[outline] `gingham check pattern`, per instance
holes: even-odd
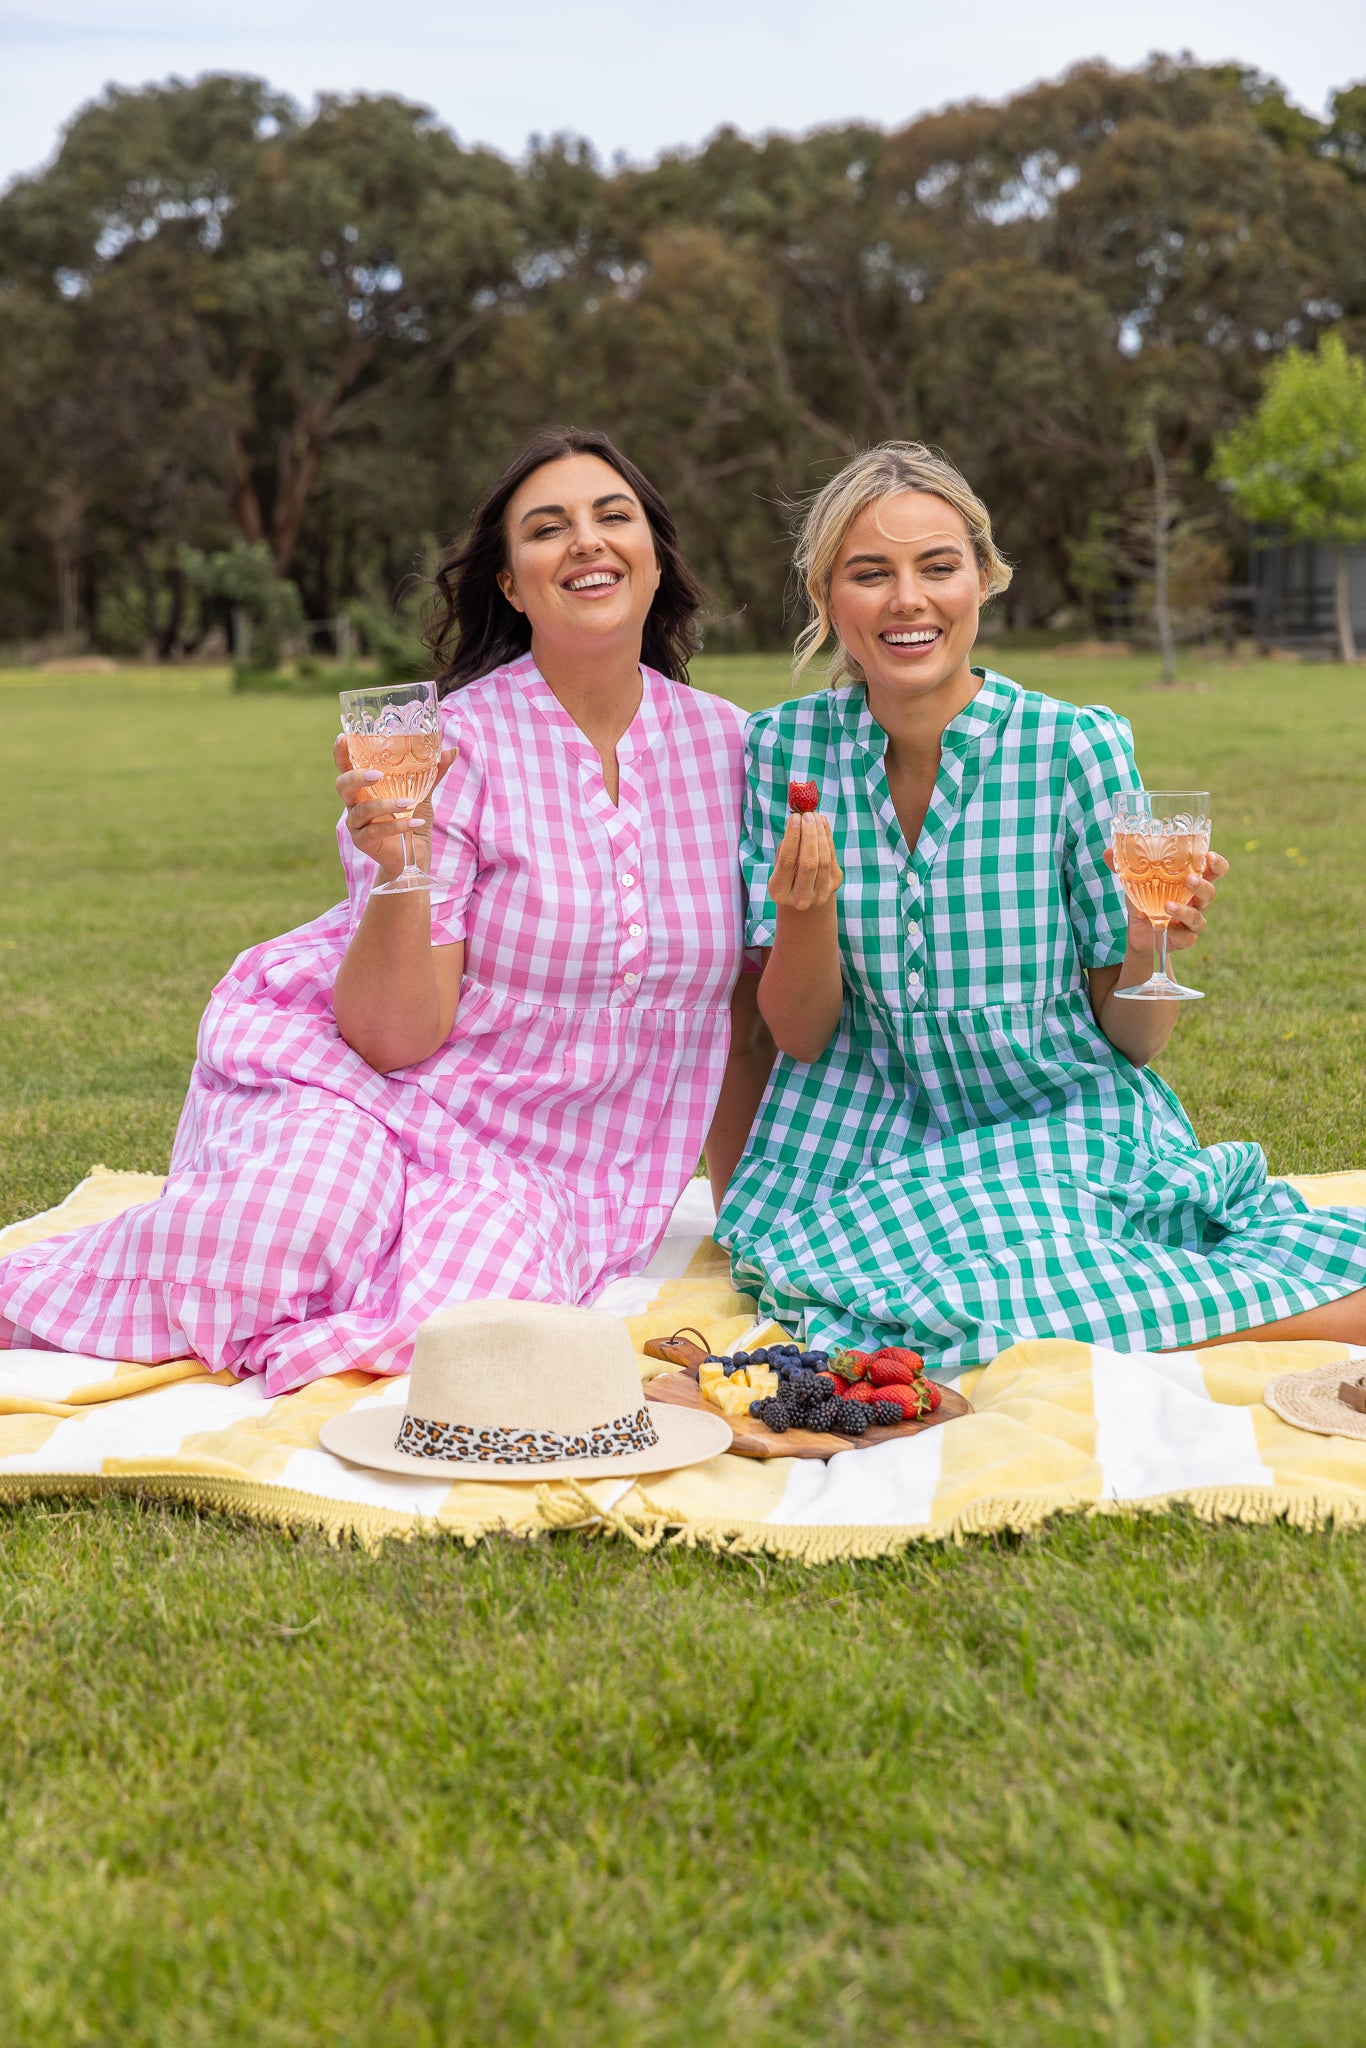
[[[742,836],[750,944],[773,943],[768,883],[792,778],[817,780],[845,874],[839,908],[844,1007],[831,1047],[810,1066],[781,1057],[717,1228],[741,1285],[761,1291],[764,1309],[819,1343],[912,1340],[943,1374],[986,1362],[1016,1338],[1068,1335],[1140,1349],[1195,1342],[1309,1308],[1366,1284],[1366,1240],[1359,1215],[1309,1209],[1289,1188],[1268,1185],[1260,1147],[1230,1143],[1202,1150],[1172,1091],[1111,1048],[1091,1015],[1084,971],[1123,959],[1126,918],[1121,890],[1102,862],[1113,797],[1140,784],[1127,723],[1103,707],[1070,707],[984,671],[980,692],[944,732],[941,768],[919,843],[909,853],[893,811],[884,770],[885,739],[859,687],[813,695],[756,716],[749,726],[750,784]]]
[[[727,1057],[730,991],[742,956],[742,902],[736,855],[744,777],[743,716],[728,703],[645,672],[641,711],[619,746],[619,805],[609,802],[595,749],[564,712],[528,657],[448,698],[445,737],[460,754],[438,793],[433,839],[433,943],[466,942],[465,974],[455,1032],[432,1059],[392,1077],[376,1073],[338,1037],[331,988],[375,871],[338,828],[349,900],[310,924],[244,954],[212,995],[163,1197],[105,1223],[0,1264],[0,1346],[32,1343],[140,1363],[185,1355],[263,1375],[271,1395],[350,1367],[406,1371],[413,1332],[428,1314],[461,1298],[502,1297],[582,1303],[647,1261],[699,1156]]]

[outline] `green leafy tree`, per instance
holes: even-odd
[[[278,668],[288,639],[302,630],[306,618],[297,585],[277,575],[271,552],[264,542],[249,544],[237,540],[229,549],[206,554],[187,546],[182,552],[182,565],[187,578],[202,599],[224,601],[232,613],[240,613],[248,623],[249,638],[245,649],[233,633],[237,671],[268,671]]]
[[[1280,530],[1289,540],[1330,545],[1335,555],[1335,619],[1341,659],[1355,661],[1356,648],[1349,602],[1348,549],[1366,542],[1366,361],[1349,353],[1339,334],[1323,337],[1314,353],[1292,349],[1269,370],[1259,407],[1218,442],[1211,473],[1227,486],[1239,510],[1251,522]]]
[[[461,144],[424,109],[387,96],[323,97],[310,115],[258,79],[217,77],[107,93],[74,115],[54,163],[0,195],[0,635],[24,641],[52,632],[153,642],[166,657],[189,651],[220,599],[198,602],[181,553],[261,544],[317,620],[392,594],[420,561],[428,537],[458,530],[488,476],[534,427],[559,418],[613,430],[672,499],[684,540],[737,641],[783,640],[790,503],[861,446],[894,435],[927,438],[959,461],[988,502],[1018,572],[1005,606],[1012,626],[1039,624],[1082,599],[1077,548],[1159,482],[1142,430],[1155,390],[1163,393],[1157,459],[1180,484],[1183,518],[1230,517],[1226,501],[1200,495],[1216,432],[1254,405],[1268,357],[1338,330],[1354,348],[1366,341],[1366,86],[1344,85],[1324,122],[1296,110],[1277,83],[1247,69],[1157,58],[1130,72],[1091,62],[996,106],[965,103],[888,132],[863,123],[755,140],[730,129],[646,168],[604,165],[573,137],[535,145],[518,165]]]

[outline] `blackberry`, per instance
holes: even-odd
[[[863,1404],[841,1400],[838,1404],[841,1411],[839,1418],[832,1426],[840,1433],[855,1437],[861,1436],[869,1426],[868,1409]]]
[[[893,1426],[904,1419],[900,1404],[896,1402],[880,1401],[866,1404],[864,1410],[870,1422],[879,1426]]]
[[[749,1412],[776,1433],[784,1433],[791,1425],[791,1416],[788,1404],[775,1397],[768,1397],[751,1403]]]
[[[845,1403],[837,1397],[814,1405],[804,1418],[804,1426],[815,1431],[838,1431]]]

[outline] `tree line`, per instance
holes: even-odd
[[[1248,532],[1209,475],[1212,450],[1254,406],[1269,363],[1334,332],[1353,350],[1366,345],[1366,83],[1344,86],[1321,122],[1293,107],[1275,81],[1249,70],[1157,57],[1133,72],[1088,63],[999,105],[963,104],[892,131],[860,124],[754,140],[730,129],[648,167],[606,166],[573,137],[534,141],[520,164],[462,144],[426,110],[390,96],[323,97],[310,115],[259,79],[227,75],[106,94],[76,114],[51,165],[0,194],[0,641],[59,634],[116,651],[191,652],[228,612],[234,576],[288,580],[312,620],[367,605],[376,630],[403,579],[463,523],[482,485],[538,424],[604,426],[668,494],[711,597],[710,644],[775,645],[788,635],[788,507],[856,449],[887,437],[927,439],[957,461],[988,501],[1017,575],[1003,605],[1012,628],[1089,615],[1103,627],[1119,596],[1146,603],[1156,571],[1150,539],[1165,535],[1174,613],[1193,618],[1233,573]]]

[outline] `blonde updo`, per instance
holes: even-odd
[[[990,517],[985,506],[954,465],[919,442],[888,442],[857,456],[818,492],[807,508],[797,539],[795,566],[803,581],[810,607],[810,618],[795,642],[794,685],[834,628],[829,605],[832,571],[851,524],[868,505],[893,494],[910,491],[935,495],[957,510],[965,523],[979,568],[986,573],[988,599],[1007,589],[1013,572],[994,544]],[[829,687],[864,679],[838,639],[825,678]]]

